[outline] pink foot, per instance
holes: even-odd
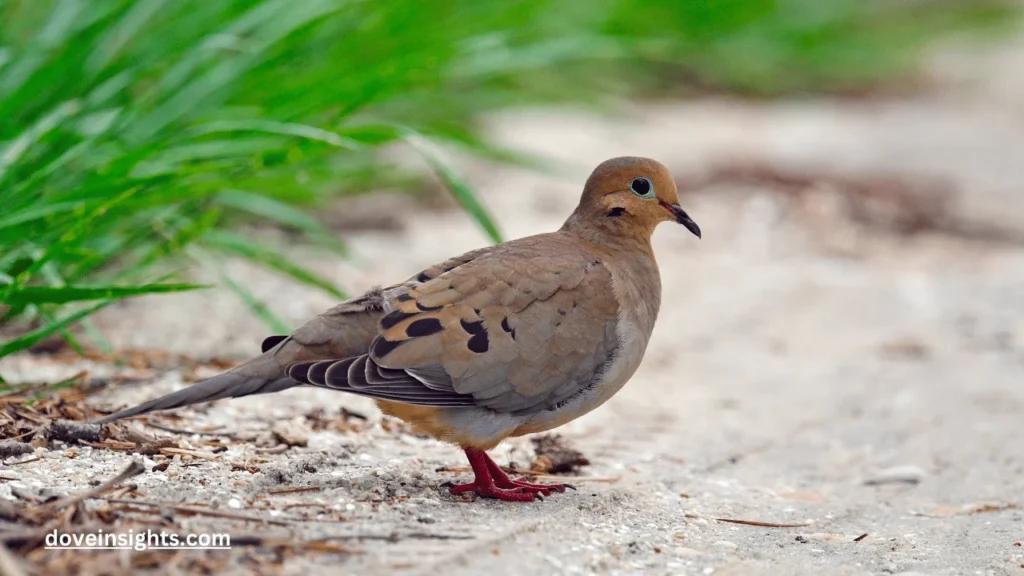
[[[450,492],[454,495],[458,495],[470,492],[475,493],[478,497],[491,498],[505,501],[528,502],[533,502],[536,498],[535,493],[518,490],[512,490],[496,487],[493,482],[482,483],[478,480],[472,483],[455,485],[450,488]]]
[[[549,496],[553,492],[564,492],[566,488],[574,488],[570,485],[550,485],[534,484],[519,480],[513,480],[483,451],[466,447],[465,451],[475,475],[475,480],[471,483],[451,486],[450,492],[455,495],[473,492],[480,497],[492,498],[508,501],[530,502],[543,496]]]
[[[492,477],[496,486],[500,488],[509,489],[517,489],[545,496],[549,496],[553,492],[563,493],[568,488],[576,489],[572,486],[563,484],[537,484],[531,483],[521,480],[514,480],[507,475],[493,460],[487,457],[487,462],[488,470]]]

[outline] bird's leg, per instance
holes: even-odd
[[[497,487],[508,489],[517,488],[524,491],[538,493],[544,496],[549,496],[551,492],[565,492],[566,488],[576,489],[572,486],[567,484],[535,484],[526,482],[522,480],[514,480],[507,475],[491,458],[484,453],[486,460],[488,469]]]
[[[488,463],[494,465],[484,451],[473,448],[464,448],[465,452],[475,476],[474,482],[467,484],[454,485],[450,488],[450,492],[456,495],[468,492],[475,492],[477,496],[508,501],[530,502],[535,500],[536,492],[524,490],[517,486],[513,489],[507,489],[497,485],[491,469]],[[511,484],[510,479],[499,470],[500,475],[506,482]]]

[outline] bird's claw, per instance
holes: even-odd
[[[568,488],[576,489],[575,487],[564,484],[535,484],[519,480],[508,479],[508,482],[497,482],[499,488],[516,488],[524,491],[528,491],[541,494],[544,496],[550,496],[552,492],[563,493]]]
[[[489,498],[506,501],[531,502],[537,500],[538,493],[526,492],[519,489],[504,489],[491,484],[474,482],[469,484],[460,484],[452,485],[449,490],[452,495],[459,495],[471,492],[475,493],[478,497]]]

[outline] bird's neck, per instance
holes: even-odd
[[[561,232],[574,236],[598,247],[603,251],[626,255],[644,255],[653,260],[654,256],[651,240],[653,229],[627,227],[623,221],[607,218],[585,218],[577,212],[572,215],[561,228]]]
[[[561,233],[580,239],[590,246],[592,251],[605,256],[605,264],[612,272],[619,301],[629,303],[629,315],[644,335],[650,335],[660,307],[661,291],[660,275],[651,242],[652,230],[624,226],[625,222],[612,219],[583,218],[573,214],[561,229]]]

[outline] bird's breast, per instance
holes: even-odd
[[[538,413],[516,429],[513,435],[517,436],[550,430],[576,419],[600,406],[617,393],[632,376],[641,364],[650,336],[643,325],[638,325],[634,319],[620,316],[616,329],[620,344],[613,355],[595,376],[593,382],[580,393],[559,407]]]

